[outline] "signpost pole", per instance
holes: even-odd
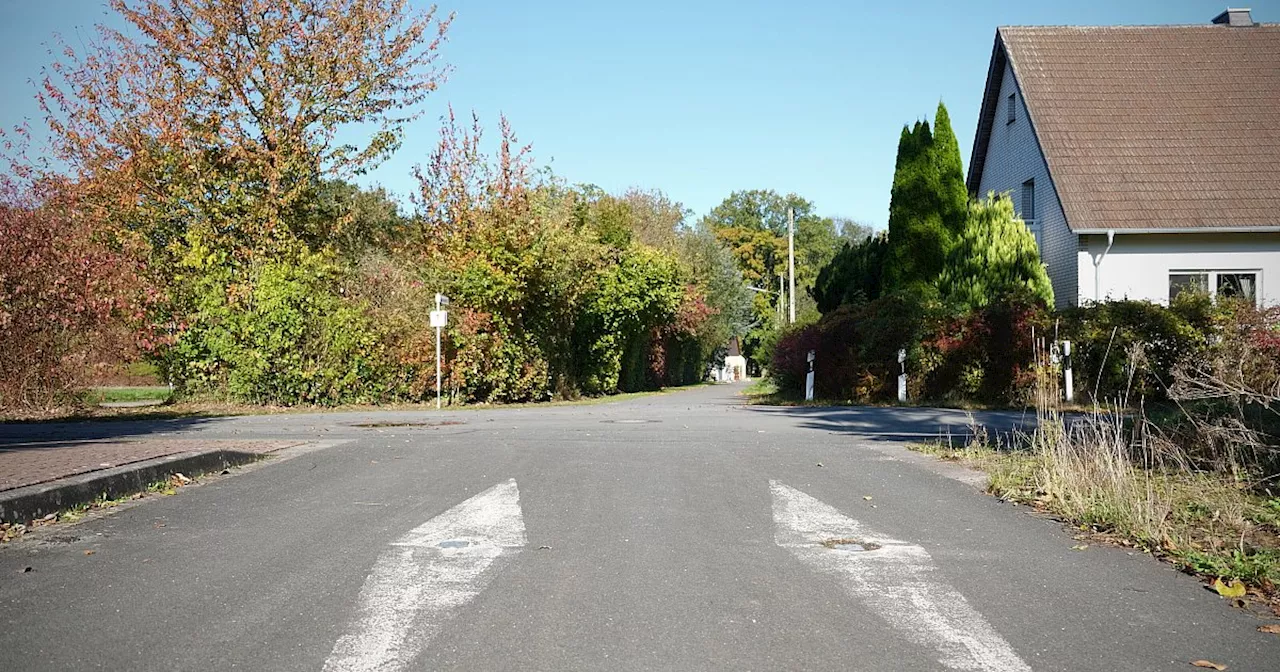
[[[438,411],[441,407],[441,365],[442,361],[441,352],[441,327],[438,323],[435,328],[436,334],[435,350],[436,358],[436,405]],[[438,292],[436,295],[435,309],[437,313],[441,310],[441,296]]]

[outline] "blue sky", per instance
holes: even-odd
[[[996,25],[1205,23],[1227,6],[1222,2],[1175,0],[976,1],[964,3],[929,0],[910,2],[760,2],[729,0],[536,2],[452,0],[440,4],[458,15],[442,57],[455,67],[448,82],[428,101],[426,115],[409,130],[402,152],[367,178],[403,195],[412,190],[411,166],[425,161],[437,138],[438,120],[448,102],[460,113],[474,109],[495,132],[498,112],[506,113],[522,141],[533,143],[535,157],[571,182],[592,182],[612,192],[632,186],[660,188],[701,215],[734,190],[760,188],[795,192],[815,202],[819,213],[851,217],[883,228],[900,126],[931,114],[940,98],[948,105],[967,165]],[[106,16],[96,0],[1,0],[8,18],[0,31],[0,53],[6,66],[0,74],[0,123],[8,126],[36,115],[30,82],[50,58],[46,47],[55,31],[72,38]],[[1257,21],[1280,22],[1280,0],[1257,0],[1251,3]]]

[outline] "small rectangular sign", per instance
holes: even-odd
[[[430,311],[430,326],[438,328],[447,326],[447,311],[441,310]]]

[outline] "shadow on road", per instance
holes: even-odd
[[[984,433],[991,439],[1011,446],[1019,432],[1030,432],[1038,422],[1033,411],[973,411],[937,408],[875,407],[749,406],[743,407],[749,412],[790,418],[805,428],[851,435],[871,440],[899,441],[929,441],[936,440],[965,442],[976,434]]]
[[[178,416],[135,419],[105,420],[100,419],[64,422],[12,422],[0,423],[0,452],[8,452],[63,447],[69,444],[87,441],[146,437],[151,435],[183,433],[216,420],[220,418],[195,416]]]

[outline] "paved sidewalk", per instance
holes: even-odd
[[[268,453],[298,444],[298,441],[188,440],[164,439],[138,439],[133,440],[77,441],[58,441],[0,445],[0,492],[163,457],[185,453],[210,452],[222,450],[258,454]]]

